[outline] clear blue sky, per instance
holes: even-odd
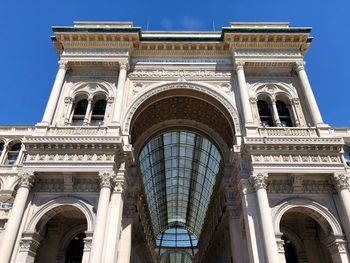
[[[114,1],[67,0],[53,1],[34,0],[30,1],[0,0],[0,34],[1,38],[0,47],[0,72],[1,80],[0,125],[26,125],[34,124],[40,121],[57,71],[57,55],[50,40],[52,25],[72,25],[73,21],[79,20],[102,21],[133,21],[135,26],[141,26],[145,31],[148,19],[150,30],[212,30],[212,21],[215,20],[216,30],[228,25],[230,21],[288,21],[293,26],[309,26],[313,27],[312,35],[314,40],[306,56],[308,75],[325,122],[335,126],[350,126],[350,85],[348,81],[350,76],[350,55],[349,51],[350,29],[350,0],[336,0],[330,1],[318,0],[291,0],[287,1],[279,0],[225,0],[207,1],[203,0],[149,1],[134,0]]]

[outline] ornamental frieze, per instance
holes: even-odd
[[[321,155],[287,154],[277,154],[265,155],[261,154],[259,155],[252,155],[252,161],[255,163],[323,163],[342,164],[342,160],[340,156],[338,155]]]
[[[34,162],[107,162],[113,162],[114,160],[114,154],[103,154],[105,153],[98,154],[95,153],[91,154],[28,154],[25,162],[29,163]]]
[[[135,70],[128,74],[129,78],[168,78],[175,79],[179,78],[206,79],[213,79],[211,78],[218,79],[229,79],[231,76],[231,71],[197,70],[189,71],[191,70]]]

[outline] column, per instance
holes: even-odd
[[[4,160],[7,152],[8,152],[9,148],[8,141],[4,142],[4,144],[3,149],[0,156],[0,165],[4,163],[6,161]]]
[[[23,263],[34,263],[37,251],[40,246],[40,243],[43,238],[38,232],[23,232],[22,237],[20,241],[20,246],[18,256],[17,254],[16,262]]]
[[[64,124],[67,125],[70,123],[70,119],[72,111],[73,103],[73,98],[71,97],[66,97],[65,100],[66,105],[67,103],[67,108],[65,116]]]
[[[112,122],[120,124],[121,120],[121,114],[122,110],[125,86],[126,76],[127,78],[128,62],[126,61],[122,61],[118,63],[120,68],[119,71],[117,87],[117,93],[116,98],[113,115]]]
[[[48,101],[42,121],[42,123],[46,125],[50,125],[52,121],[54,114],[59,98],[64,81],[67,69],[68,69],[68,62],[66,61],[59,61],[59,67],[53,87]]]
[[[310,115],[312,119],[314,125],[321,124],[323,124],[323,121],[312,90],[305,70],[303,62],[299,62],[297,63],[296,64],[295,69],[299,77],[302,89],[303,89],[304,96],[310,112]]]
[[[111,191],[112,184],[112,180],[115,175],[113,171],[99,171],[100,185],[100,192],[96,220],[93,237],[92,241],[92,245],[89,259],[89,263],[97,263],[101,262],[102,253],[103,251],[105,232],[105,228],[107,220],[108,207]]]
[[[108,225],[106,229],[106,244],[104,248],[104,258],[103,262],[110,263],[115,263],[117,258],[118,245],[120,236],[122,219],[125,188],[124,172],[119,172],[117,176],[114,180],[114,187],[113,192],[111,198],[108,219]]]
[[[234,263],[243,263],[244,261],[242,242],[242,227],[240,218],[238,213],[235,208],[231,207],[228,207],[229,226],[231,245],[231,253],[233,260]]]
[[[10,215],[6,227],[5,232],[2,237],[3,241],[0,248],[1,254],[1,262],[10,262],[11,256],[17,237],[26,205],[27,200],[30,190],[34,183],[35,175],[34,177],[34,172],[30,171],[23,171],[17,175],[19,176],[18,184],[18,188],[17,192]]]
[[[88,99],[88,103],[85,114],[83,123],[84,125],[88,125],[90,122],[91,111],[93,99],[94,98],[90,97]]]
[[[244,70],[244,62],[235,62],[235,68],[237,75],[241,104],[243,111],[244,121],[245,119],[245,124],[253,124],[253,121],[252,112],[249,100],[248,89],[246,82]]]
[[[242,201],[243,215],[245,227],[249,257],[249,263],[255,263],[264,262],[264,249],[262,246],[262,235],[261,231],[259,227],[258,217],[258,207],[256,197],[254,190],[251,185],[247,179],[241,179],[240,184],[241,191],[242,195]]]
[[[348,242],[350,239],[350,193],[349,189],[350,185],[350,174],[346,173],[334,173],[333,178],[333,182],[337,190],[344,212],[345,218],[342,218],[342,222]]]
[[[130,263],[131,254],[132,228],[132,218],[123,218],[123,231],[122,229],[119,245],[118,263]]]
[[[272,99],[271,102],[273,110],[274,123],[275,121],[276,126],[281,127],[281,122],[279,116],[279,115],[276,104],[276,100],[274,99]]]
[[[262,173],[258,173],[250,176],[249,181],[253,186],[256,192],[258,207],[260,218],[260,225],[262,232],[263,242],[266,259],[266,261],[270,263],[279,262],[279,258],[278,251],[272,219],[270,206],[269,205],[266,187],[267,174]]]
[[[298,99],[292,99],[291,103],[291,107],[295,123],[295,126],[299,127],[301,126],[300,123],[298,113],[297,115],[296,103],[298,103]]]

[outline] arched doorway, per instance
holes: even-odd
[[[170,89],[163,87],[161,92],[144,100],[140,99],[143,103],[133,108],[132,118],[127,116],[130,129],[126,129],[130,135],[131,142],[134,147],[134,153],[143,183],[143,191],[147,204],[158,258],[163,262],[174,263],[181,259],[191,263],[199,249],[198,244],[212,195],[218,188],[225,163],[232,161],[232,149],[237,143],[236,128],[232,114],[219,100],[208,93],[200,92],[198,87],[190,88],[190,84],[179,84],[178,90],[174,84]]]
[[[333,216],[328,212],[320,210],[321,206],[319,205],[315,206],[319,211],[314,210],[306,205],[302,206],[292,206],[284,212],[280,219],[279,227],[284,243],[285,263],[295,263],[318,262],[322,263],[343,262],[348,262],[348,256],[345,248],[347,243],[337,229],[338,224],[332,224],[335,222]],[[328,216],[325,217],[318,212],[320,211]],[[329,223],[330,218],[334,221]]]
[[[36,231],[42,238],[41,242],[36,254],[34,263],[46,263],[50,262],[67,263],[78,263],[82,262],[84,246],[85,232],[87,229],[87,221],[83,212],[76,207],[69,205],[63,205],[54,208],[45,214],[39,221],[36,227]]]

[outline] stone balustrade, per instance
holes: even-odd
[[[49,129],[48,131],[48,135],[106,135],[107,131],[107,127],[93,126],[63,126],[61,127],[54,127]]]
[[[318,136],[316,128],[310,128],[290,127],[262,127],[264,128],[259,128],[259,135],[265,137],[282,137],[286,136],[291,137],[318,137]]]

